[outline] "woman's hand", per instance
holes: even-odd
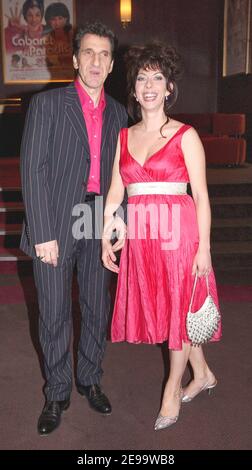
[[[118,273],[119,269],[118,265],[114,262],[116,261],[116,257],[113,251],[113,247],[112,247],[111,241],[104,238],[102,240],[102,260],[104,267],[108,269],[113,272]]]
[[[208,249],[201,249],[199,248],[194,259],[193,264],[192,271],[192,275],[196,275],[196,271],[199,277],[205,276],[209,274],[211,272],[212,268],[211,257],[210,250]]]
[[[125,243],[126,233],[126,226],[122,219],[118,215],[110,221],[104,226],[104,228],[102,239],[102,260],[105,267],[113,272],[118,273],[120,268],[115,264],[116,259],[115,252],[119,250],[123,247]],[[111,242],[112,233],[116,230],[117,241],[113,246]]]
[[[126,236],[127,230],[126,224],[124,222],[120,217],[116,215],[114,219],[114,226],[113,230],[117,231],[116,232],[116,235],[117,241],[113,246],[113,252],[120,251],[118,250],[122,249],[125,243]]]

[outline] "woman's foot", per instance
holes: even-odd
[[[189,402],[194,398],[201,392],[207,390],[208,390],[208,394],[217,384],[217,381],[213,373],[209,371],[204,377],[200,378],[196,378],[191,381],[188,386],[183,389],[183,394],[182,399],[182,403]]]
[[[155,423],[154,428],[156,430],[160,430],[169,427],[177,422],[179,414],[181,403],[182,395],[182,391],[181,389],[173,394],[165,393],[163,399],[161,408],[158,416]]]

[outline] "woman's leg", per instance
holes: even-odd
[[[160,414],[163,416],[175,417],[178,416],[180,407],[181,387],[181,383],[182,377],[186,367],[190,351],[190,345],[183,342],[182,350],[178,351],[170,350],[170,371],[168,380],[165,387]]]
[[[200,346],[198,347],[190,346],[189,361],[192,367],[193,371],[193,379],[189,384],[184,390],[184,395],[194,396],[207,384],[211,385],[215,383],[216,379],[213,373],[210,369],[205,359],[202,347]]]

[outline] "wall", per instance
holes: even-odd
[[[126,93],[125,72],[123,62],[123,54],[129,45],[135,43],[143,43],[153,38],[160,39],[177,47],[184,61],[185,70],[183,78],[179,84],[179,98],[172,112],[213,112],[217,110],[218,93],[219,61],[218,53],[219,36],[220,8],[223,0],[132,0],[133,8],[133,15],[132,22],[125,31],[120,24],[119,0],[76,0],[76,16],[79,24],[96,19],[101,20],[112,28],[118,37],[120,45],[120,49],[113,73],[106,85],[107,91],[120,101],[126,103]],[[12,116],[6,116],[0,115],[0,131],[2,136],[0,156],[13,155],[18,155],[24,120],[22,116],[13,114]],[[54,83],[49,85],[40,84],[4,85],[0,73],[0,98],[15,97],[22,97],[23,106],[21,112],[24,116],[31,94],[49,88],[63,85]],[[10,133],[15,138],[10,141],[9,137]]]
[[[240,74],[226,77],[222,77],[222,72],[221,68],[222,64],[222,54],[220,57],[220,73],[218,87],[218,111],[225,113],[244,113],[246,116],[246,132],[245,136],[247,143],[247,161],[252,162],[252,75]],[[222,45],[223,30],[224,21],[220,19],[220,49]]]
[[[219,89],[219,108],[220,112],[235,113],[246,113],[246,129],[247,151],[247,161],[252,162],[252,75],[237,75],[235,76],[225,77],[220,80]]]
[[[218,36],[219,0],[169,0],[132,0],[133,6],[133,17],[132,24],[124,31],[121,26],[119,15],[119,0],[76,0],[76,11],[79,24],[88,20],[99,19],[111,26],[118,36],[122,49],[133,43],[145,42],[152,38],[159,38],[176,46],[180,52],[185,62],[185,74],[180,86],[180,94],[176,109],[177,112],[206,112],[215,111],[217,106],[218,47]],[[1,80],[0,89],[0,98],[6,97],[21,96],[25,97],[44,88],[44,85],[4,85]],[[114,91],[110,85],[110,91],[122,100],[125,98],[121,88],[124,84],[121,60],[119,60],[113,77]]]

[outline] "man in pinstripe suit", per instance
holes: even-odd
[[[73,63],[77,73],[77,79],[68,86],[37,94],[32,98],[27,115],[21,148],[21,168],[23,195],[26,214],[21,241],[22,250],[33,258],[34,274],[38,295],[40,313],[39,326],[40,343],[43,351],[46,380],[45,390],[46,402],[38,422],[39,435],[47,435],[59,426],[62,412],[69,407],[72,384],[72,371],[70,345],[72,324],[71,309],[71,290],[73,267],[77,264],[78,279],[82,317],[77,366],[77,388],[80,394],[86,396],[91,407],[101,414],[111,414],[111,404],[99,386],[102,373],[101,363],[104,355],[109,304],[109,271],[102,266],[100,255],[100,239],[96,237],[74,237],[72,228],[76,219],[75,215],[79,204],[86,204],[93,217],[92,228],[102,223],[95,214],[97,194],[105,198],[109,187],[118,134],[121,127],[127,126],[127,116],[125,108],[105,93],[103,86],[108,74],[112,71],[116,42],[114,34],[102,23],[92,23],[80,28],[75,37]],[[99,217],[103,218],[101,209]]]

